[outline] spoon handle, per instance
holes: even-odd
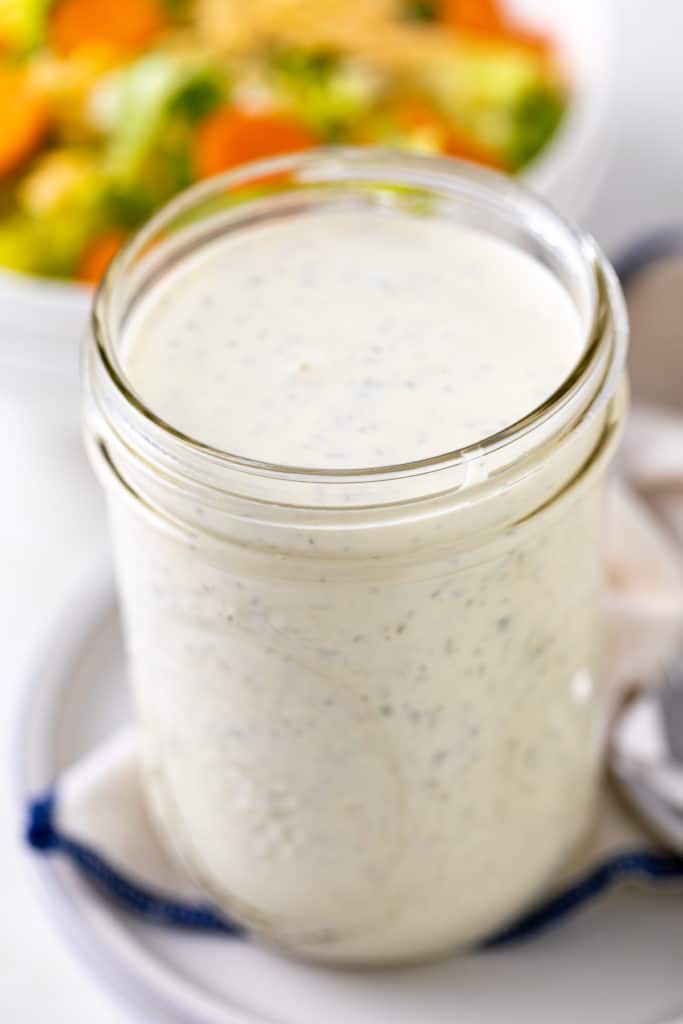
[[[671,757],[676,762],[683,763],[683,674],[679,670],[675,675],[671,675],[662,689],[661,696],[661,704],[662,720]]]

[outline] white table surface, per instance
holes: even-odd
[[[72,415],[65,414],[60,379],[51,374],[4,368],[0,362],[0,461],[3,483],[0,528],[0,620],[3,624],[3,673],[4,705],[0,717],[0,877],[3,881],[0,918],[0,1017],[11,1024],[120,1024],[127,1019],[124,1010],[99,991],[63,947],[30,888],[18,843],[19,819],[12,792],[10,775],[13,729],[20,700],[20,680],[37,638],[70,587],[107,542],[101,502],[85,461]],[[611,255],[645,231],[683,219],[683,57],[683,0],[623,0],[623,54],[619,85],[622,126],[611,168],[588,224]]]

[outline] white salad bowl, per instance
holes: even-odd
[[[560,42],[566,73],[572,89],[572,98],[562,123],[552,141],[522,175],[522,181],[543,196],[569,219],[580,220],[586,213],[607,169],[616,121],[614,94],[618,45],[617,5],[615,0],[514,0],[513,6],[530,24],[539,26]]]
[[[547,198],[558,210],[575,220],[584,214],[606,168],[614,119],[613,93],[616,46],[616,0],[511,0],[510,5],[525,21],[546,31],[560,42],[573,100],[555,137],[522,176],[522,181]],[[77,283],[63,283],[0,270],[0,365],[12,364],[58,373],[61,378],[56,385],[63,391],[65,400],[73,404],[75,424],[78,417],[78,403],[75,398],[78,381],[78,350],[88,322],[92,296],[91,289]]]

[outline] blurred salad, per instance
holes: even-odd
[[[392,146],[421,153],[456,155],[514,173],[531,161],[551,138],[562,118],[568,96],[552,41],[513,19],[502,0],[0,0],[0,265],[32,274],[97,281],[120,244],[155,208],[188,184],[251,159],[328,143]]]

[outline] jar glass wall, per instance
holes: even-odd
[[[605,698],[600,685],[601,520],[605,475],[623,414],[625,322],[618,285],[594,244],[508,180],[447,161],[431,161],[366,152],[322,151],[245,168],[192,190],[156,216],[116,260],[96,300],[93,336],[85,352],[86,420],[91,452],[107,491],[149,802],[166,840],[213,899],[261,935],[302,955],[344,963],[377,963],[415,958],[474,942],[513,917],[549,883],[587,831],[598,784]],[[188,259],[224,235],[325,209],[388,209],[465,225],[512,243],[548,267],[572,297],[586,340],[578,363],[553,395],[514,424],[466,448],[395,465],[333,469],[267,464],[200,444],[151,411],[127,380],[121,349],[126,326],[140,301]]]

